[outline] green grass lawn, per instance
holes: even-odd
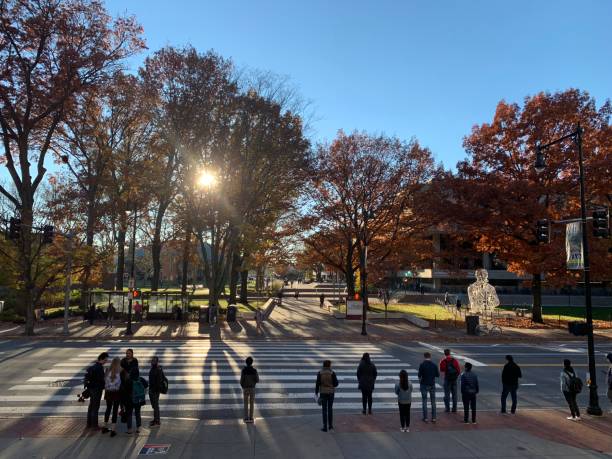
[[[450,310],[436,304],[424,304],[402,303],[390,304],[388,306],[388,312],[397,312],[408,313],[420,318],[430,321],[437,320],[463,320],[461,316],[453,314]],[[384,305],[380,305],[370,305],[369,310],[375,312],[384,312],[385,310]]]
[[[543,307],[543,318],[546,320],[553,320],[570,321],[585,319],[585,307]],[[612,317],[612,307],[593,307],[593,319],[596,320],[610,321]],[[512,310],[512,307],[507,306],[501,308],[507,310]]]

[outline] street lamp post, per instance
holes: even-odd
[[[362,328],[361,335],[366,336],[367,334],[366,324],[368,304],[367,279],[368,244],[368,220],[374,218],[374,212],[370,210],[368,211],[364,211],[363,215],[364,221],[363,235],[364,251],[364,256],[363,273],[361,273],[362,285],[363,285],[362,294]]]
[[[587,331],[588,353],[588,363],[590,380],[589,391],[589,405],[586,412],[591,415],[602,416],[602,411],[598,402],[596,376],[596,367],[594,345],[591,291],[590,274],[589,251],[587,229],[587,213],[585,193],[585,184],[582,145],[582,129],[579,124],[574,131],[553,141],[543,145],[536,145],[536,159],[535,168],[537,172],[542,172],[546,166],[543,151],[548,148],[567,139],[573,139],[577,147],[578,154],[580,189],[581,217],[581,223],[583,250],[583,275],[585,287],[585,300]]]
[[[133,229],[131,245],[131,260],[130,275],[129,286],[128,311],[128,317],[126,331],[126,335],[133,335],[132,326],[132,318],[133,298],[133,294],[135,287],[135,244],[136,232],[137,210],[135,205],[133,212]]]

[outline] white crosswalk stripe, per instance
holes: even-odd
[[[127,348],[132,348],[141,368],[141,377],[148,378],[148,360],[156,354],[169,380],[169,394],[161,396],[160,405],[164,414],[175,413],[196,415],[200,412],[240,412],[243,406],[242,393],[239,382],[241,369],[247,356],[252,356],[261,380],[257,387],[256,411],[312,411],[321,409],[313,400],[316,375],[324,359],[330,359],[339,381],[334,404],[335,409],[361,409],[361,395],[357,388],[356,369],[363,352],[369,352],[378,369],[378,375],[374,399],[376,409],[394,409],[398,406],[394,389],[400,369],[406,369],[414,386],[413,408],[420,408],[421,404],[415,369],[410,364],[372,344],[301,342],[250,342],[157,342],[110,342],[108,346],[76,348],[73,356],[65,360],[49,362],[50,367],[20,383],[9,388],[9,392],[0,396],[0,414],[38,414],[81,415],[87,411],[87,405],[77,402],[86,368],[103,352],[108,352],[111,357],[123,357]],[[440,407],[443,395],[437,384],[436,398]],[[152,410],[148,403],[143,409],[144,413]]]

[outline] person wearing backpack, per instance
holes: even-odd
[[[510,394],[512,402],[511,409],[511,414],[515,414],[517,405],[517,392],[519,385],[519,379],[522,378],[522,373],[520,367],[515,363],[512,355],[506,355],[506,363],[502,371],[502,385],[503,387],[501,397],[501,413],[506,415],[506,403],[508,394]]]
[[[125,408],[125,418],[127,426],[127,434],[132,434],[133,416],[136,421],[136,434],[140,433],[140,428],[142,424],[141,413],[141,409],[145,402],[145,390],[148,385],[144,379],[140,377],[138,368],[134,368],[129,374],[124,368],[122,372],[122,401]]]
[[[109,356],[105,351],[98,356],[97,361],[91,366],[87,370],[85,378],[85,388],[89,393],[89,403],[87,417],[87,428],[98,429],[98,418],[101,399],[105,384],[105,375],[104,366],[106,363]]]
[[[452,396],[452,411],[454,414],[457,410],[457,383],[461,370],[458,361],[452,357],[450,349],[445,349],[444,352],[445,357],[440,361],[439,368],[440,373],[444,373],[444,394],[445,412],[450,412],[450,401]]]
[[[612,403],[612,353],[608,353],[606,357],[608,365],[607,374],[607,383],[608,385],[607,396],[610,402]]]
[[[240,384],[243,390],[244,408],[244,423],[253,423],[253,416],[256,384],[259,382],[259,378],[257,370],[253,366],[253,360],[250,356],[245,360],[246,365],[241,372]]]
[[[399,374],[399,383],[395,383],[395,392],[398,398],[398,402],[400,417],[401,432],[409,432],[410,420],[410,412],[412,396],[413,386],[408,377],[408,374],[406,370],[401,370]]]
[[[472,414],[471,419],[473,424],[476,424],[476,396],[479,391],[479,385],[477,375],[472,370],[472,365],[470,362],[466,362],[464,366],[464,371],[461,377],[461,391],[464,410],[464,423],[469,423],[469,415],[470,407]]]
[[[569,359],[564,359],[564,367],[560,375],[561,390],[568,404],[570,410],[571,416],[567,417],[568,420],[577,421],[581,421],[580,413],[576,398],[578,394],[582,391],[582,381],[577,377]]]
[[[113,358],[110,368],[106,370],[105,377],[105,392],[104,397],[107,406],[104,417],[104,426],[101,432],[104,434],[109,432],[108,423],[112,411],[110,437],[116,436],[116,427],[118,410],[120,402],[120,391],[121,379],[120,375],[121,371],[120,360],[119,358]]]
[[[151,427],[156,426],[160,426],[160,415],[159,402],[160,394],[166,394],[168,387],[168,381],[164,374],[162,367],[159,364],[159,360],[157,356],[151,358],[151,367],[149,373],[149,382],[148,380],[149,388],[149,396],[152,408],[153,408],[153,419],[149,424]]]
[[[324,432],[334,429],[333,424],[333,405],[335,388],[338,386],[338,380],[336,374],[331,368],[331,361],[326,359],[323,363],[323,368],[318,372],[315,387],[315,393],[322,408],[323,426],[321,430]]]
[[[368,414],[372,415],[372,396],[377,376],[377,370],[375,365],[371,361],[369,353],[364,353],[358,367],[357,371],[358,387],[362,394],[362,414],[366,415],[366,406]]]

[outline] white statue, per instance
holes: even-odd
[[[490,311],[499,306],[500,303],[494,287],[488,282],[488,272],[484,269],[479,269],[475,271],[476,282],[472,283],[468,288],[469,307],[471,312],[481,313]]]

